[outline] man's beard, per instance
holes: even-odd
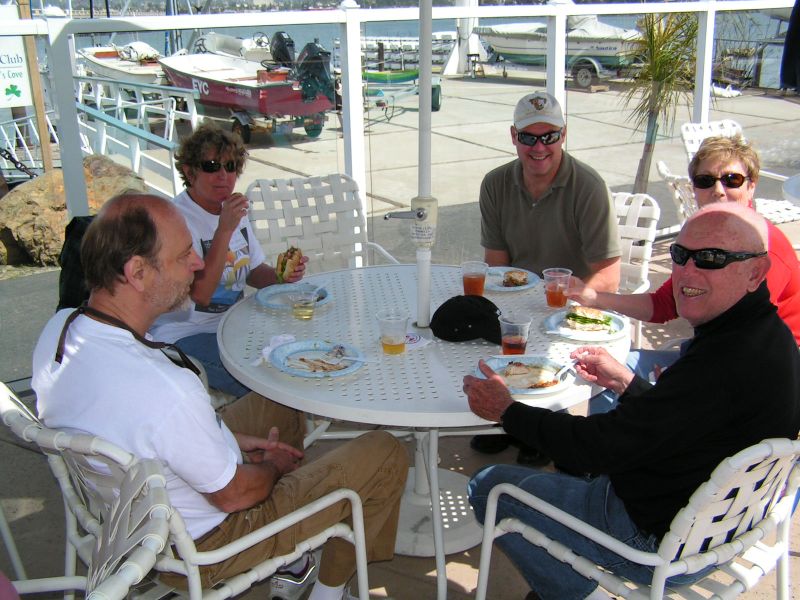
[[[162,313],[188,309],[191,304],[190,295],[191,283],[187,284],[182,282],[172,282],[169,285],[160,280],[158,285],[150,291],[146,292],[147,299],[154,305],[159,307],[163,307]]]

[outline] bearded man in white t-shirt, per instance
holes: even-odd
[[[195,276],[205,266],[193,246],[192,238],[181,214],[168,200],[151,195],[124,194],[107,202],[85,234],[81,250],[82,265],[91,294],[86,306],[59,311],[46,325],[34,351],[32,385],[36,392],[39,415],[48,427],[73,429],[100,436],[141,458],[157,459],[162,463],[172,504],[181,515],[200,552],[220,547],[342,486],[357,491],[363,502],[368,560],[389,560],[393,556],[400,500],[406,478],[408,458],[405,448],[386,432],[372,432],[336,448],[314,463],[303,464],[304,421],[300,413],[250,392],[218,414],[211,407],[209,395],[188,361],[177,366],[146,333],[158,315],[180,308],[188,298]],[[295,541],[305,539],[340,521],[350,521],[349,505],[341,508],[315,515],[222,563],[200,569],[204,587],[244,571],[267,558],[294,550]],[[351,543],[334,537],[325,546],[318,578],[310,596],[311,600],[338,600],[346,596],[345,585],[356,569]]]

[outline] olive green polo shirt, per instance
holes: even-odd
[[[551,187],[538,201],[534,201],[524,186],[521,163],[518,159],[494,169],[485,176],[480,189],[481,231],[481,244],[485,249],[507,251],[511,265],[529,270],[540,275],[543,269],[551,267],[569,267],[575,276],[584,279],[592,274],[589,264],[621,255],[616,215],[609,189],[596,171],[565,153]]]

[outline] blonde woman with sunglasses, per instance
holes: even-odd
[[[700,209],[715,202],[733,202],[754,209],[754,196],[760,169],[759,157],[753,147],[740,136],[706,138],[689,164],[689,176],[693,183],[695,198]],[[766,279],[771,301],[778,309],[778,314],[792,331],[796,340],[800,345],[800,266],[791,243],[782,231],[768,221],[768,253],[772,263]],[[654,293],[623,295],[598,292],[588,287],[572,286],[568,296],[584,305],[617,311],[643,321],[663,323],[678,317],[670,278]],[[638,350],[630,353],[627,363],[638,375],[647,378],[652,371],[655,375],[678,358],[679,352],[667,351]],[[721,268],[718,264],[725,258],[714,255],[713,248],[701,253],[696,249],[684,249],[674,244],[671,250],[673,260],[682,265],[689,259],[685,252],[690,252],[695,266],[706,269]],[[598,397],[592,401],[591,412],[611,408]],[[612,394],[603,393],[605,400],[613,399]]]
[[[242,297],[245,286],[263,288],[280,282],[274,268],[268,264],[247,217],[248,201],[244,195],[233,190],[244,168],[247,152],[239,136],[208,121],[183,140],[176,156],[176,166],[186,187],[173,201],[185,219],[192,236],[193,248],[204,262],[203,268],[196,272],[190,295],[190,301],[184,306],[159,318],[150,332],[156,340],[172,343],[199,360],[205,366],[210,387],[238,397],[250,391],[229,374],[222,364],[216,341],[217,327],[225,311]],[[286,279],[286,283],[298,281],[304,276],[306,257]]]

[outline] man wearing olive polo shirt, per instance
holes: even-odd
[[[593,169],[572,157],[563,150],[566,128],[562,110],[556,99],[546,92],[535,92],[525,96],[517,103],[510,132],[517,154],[516,159],[491,171],[485,176],[480,189],[481,243],[485,250],[485,261],[491,266],[514,266],[540,274],[548,267],[567,267],[586,284],[610,292],[616,292],[620,279],[620,248],[615,211],[608,187]],[[510,436],[474,436],[471,445],[476,450],[488,453],[500,452],[512,442]],[[522,447],[518,461],[529,464],[544,464],[548,459]]]

